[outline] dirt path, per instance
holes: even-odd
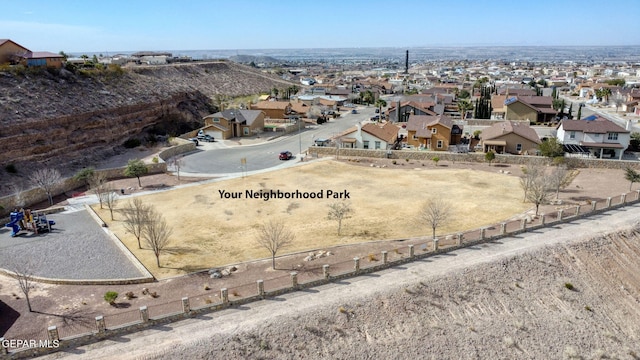
[[[495,335],[478,334],[473,326],[452,312],[440,311],[435,324],[420,324],[411,320],[419,313],[438,307],[454,306],[426,303],[413,310],[411,301],[378,304],[381,300],[398,293],[413,294],[413,288],[423,286],[434,294],[441,291],[441,285],[430,287],[443,277],[461,275],[458,279],[471,278],[476,287],[461,289],[453,285],[453,293],[467,292],[473,298],[480,287],[502,277],[491,273],[491,268],[506,268],[509,262],[558,244],[565,247],[582,243],[596,236],[637,225],[640,204],[627,208],[502,240],[485,246],[464,249],[448,255],[441,255],[371,275],[347,280],[219,312],[71,350],[67,353],[57,353],[45,358],[99,359],[115,357],[119,359],[152,358],[292,358],[293,354],[308,358],[348,358],[364,354],[355,352],[363,346],[355,340],[362,338],[363,344],[382,351],[388,351],[397,358],[400,353],[443,358],[495,357],[502,358],[559,358],[581,354],[582,348],[565,343],[577,335],[575,342],[597,340],[593,332],[583,332],[580,316],[572,315],[566,320],[575,323],[568,329],[566,340],[553,320],[559,316],[554,312],[537,311],[528,324],[509,323],[496,325],[530,331],[521,338],[505,336],[494,343]],[[403,344],[402,338],[414,334],[423,339],[426,333],[432,333],[435,345],[439,336],[446,336],[448,344],[455,344],[469,337],[480,337],[476,355],[446,352],[436,349],[439,354],[427,351],[435,346],[419,342],[415,338]],[[604,338],[611,339],[626,356],[634,356],[639,349],[628,348],[629,344],[638,344],[629,331],[617,330],[625,325],[604,314],[605,318],[588,324],[606,329]],[[542,257],[531,257],[519,274],[508,274],[503,280],[512,287],[525,288],[536,280],[526,276],[546,277],[536,274],[554,259],[555,255],[544,261]],[[490,307],[480,310],[482,303],[474,304],[476,326],[487,325],[492,317],[527,312],[516,303],[497,304],[489,302]],[[595,293],[588,304],[596,309],[606,306],[610,298]],[[551,337],[560,343],[533,344],[527,349],[526,337]],[[314,348],[320,336],[329,333],[340,334],[335,342],[322,342],[321,348]],[[633,322],[638,312],[637,303],[628,309],[629,322]],[[453,323],[462,325],[461,336],[450,332]],[[552,309],[562,308],[569,299],[546,307]],[[554,286],[563,279],[547,274]],[[540,302],[554,302],[554,297],[543,297]],[[380,311],[365,312],[370,304]],[[590,250],[593,256],[598,256],[599,247]],[[540,353],[536,346],[548,349],[549,353]],[[525,303],[534,308],[536,304],[525,299]],[[580,314],[589,314],[580,304]],[[603,356],[608,349],[605,344],[600,352]],[[506,302],[515,295],[500,298]],[[381,353],[368,353],[383,358]],[[380,326],[378,320],[388,322]],[[536,295],[541,289],[532,289]],[[592,290],[585,288],[584,295]],[[357,320],[350,322],[350,316]]]

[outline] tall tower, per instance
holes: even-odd
[[[408,74],[409,58],[409,50],[406,50],[405,65],[405,72],[403,73]]]

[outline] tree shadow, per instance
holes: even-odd
[[[0,300],[0,314],[3,314],[0,318],[0,334],[5,334],[12,326],[17,320],[20,316],[20,313],[7,304]]]
[[[64,325],[70,328],[82,328],[93,327],[95,324],[95,314],[83,309],[76,309],[62,314],[58,314],[39,311],[34,311],[32,312],[43,315],[52,316],[61,319]]]

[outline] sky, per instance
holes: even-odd
[[[509,1],[483,0],[432,1],[428,0],[324,0],[320,1],[260,0],[162,0],[62,1],[40,0],[20,1],[0,0],[0,38],[8,38],[33,51],[77,53],[104,53],[122,51],[279,49],[397,47],[464,46],[582,46],[640,45],[640,22],[637,17],[640,0],[513,0]]]

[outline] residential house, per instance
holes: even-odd
[[[61,55],[49,52],[31,52],[24,58],[23,62],[29,67],[37,67],[58,68],[56,69],[62,68],[63,64],[64,57]]]
[[[204,117],[205,125],[202,129],[204,133],[212,136],[216,139],[227,139],[235,137],[239,137],[250,136],[256,133],[264,130],[264,125],[265,113],[259,110],[228,109]]]
[[[406,127],[407,131],[407,144],[424,149],[439,151],[447,151],[450,145],[454,145],[459,143],[462,135],[462,128],[454,124],[452,120],[446,115],[431,116],[427,115],[411,115]]]
[[[502,88],[498,90],[497,91],[497,95],[503,95],[507,97],[518,96],[536,96],[536,91],[532,89],[528,88],[521,88],[505,87],[507,88]]]
[[[391,148],[395,143],[398,137],[399,127],[389,122],[384,123],[386,124],[380,125],[373,123],[367,123],[363,125],[359,124],[355,127],[352,127],[336,137],[336,140],[342,148],[377,149],[387,150]]]
[[[410,101],[406,102],[388,104],[391,106],[389,107],[387,119],[394,122],[407,122],[411,115],[426,115],[437,116],[436,112],[429,110],[425,103],[421,103]],[[399,111],[397,110],[399,107]]]
[[[19,64],[24,57],[31,51],[9,39],[0,39],[0,64]]]
[[[503,121],[483,130],[480,136],[481,138],[480,143],[484,152],[492,151],[499,154],[505,153],[514,154],[535,154],[541,141],[535,130],[529,126],[529,123],[525,121]]]
[[[622,159],[624,151],[628,148],[630,141],[630,131],[603,117],[596,115],[592,115],[579,120],[564,120],[557,126],[557,137],[565,146],[570,145],[576,145],[580,146],[590,153],[599,158],[613,158]]]
[[[280,119],[284,119],[292,114],[292,104],[287,101],[261,101],[257,103],[250,106],[252,110],[260,110],[264,112],[266,118]]]
[[[557,115],[557,111],[552,107],[553,103],[552,97],[548,96],[515,96],[511,97],[507,97],[504,102],[505,112],[505,120],[527,120],[531,122],[550,122],[554,121]]]
[[[0,64],[21,64],[30,67],[34,67],[39,66],[53,68],[61,68],[63,65],[64,56],[49,52],[34,52],[8,39],[0,39]]]
[[[495,94],[491,96],[491,119],[499,120],[503,120],[505,118],[505,114],[506,110],[505,105],[506,95],[495,95]]]

